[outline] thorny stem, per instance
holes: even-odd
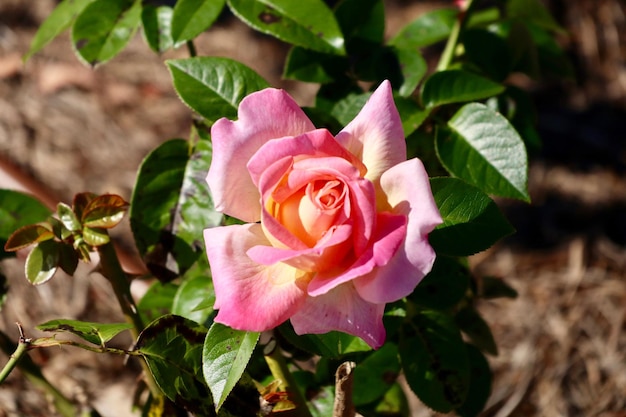
[[[5,366],[0,373],[0,383],[1,385],[10,373],[18,364],[20,360],[26,353],[30,345],[31,340],[24,337],[23,331],[21,326],[18,322],[18,327],[20,332],[20,336],[17,348],[15,350],[10,356],[8,361]]]
[[[131,294],[129,282],[126,274],[123,270],[121,266],[113,245],[110,242],[97,248],[100,256],[100,271],[104,277],[108,279],[112,286],[123,313],[127,322],[133,325],[130,332],[136,341],[140,333],[144,329],[144,325]],[[152,375],[144,359],[140,361],[145,374],[146,382],[153,397],[161,397],[162,393]]]
[[[453,27],[437,66],[437,71],[442,71],[448,69],[453,59],[460,35],[467,21],[469,13],[472,7],[474,0],[467,0],[465,7],[461,10]]]
[[[272,339],[267,345],[264,350],[264,354],[265,360],[274,378],[280,381],[279,389],[288,393],[288,399],[295,404],[296,408],[288,414],[292,417],[313,417],[307,406],[305,398],[300,391],[297,386],[294,378],[288,367],[287,363],[281,352],[276,340]]]

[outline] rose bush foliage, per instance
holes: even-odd
[[[283,90],[267,89],[249,95],[241,102],[237,121],[219,119],[212,128],[213,158],[207,178],[217,210],[250,223],[205,229],[204,235],[216,293],[217,321],[240,330],[262,331],[274,328],[289,318],[297,334],[322,333],[338,330],[360,337],[373,347],[380,347],[386,338],[382,320],[385,304],[408,296],[433,265],[435,254],[428,242],[428,235],[442,220],[431,192],[427,173],[419,159],[406,160],[406,146],[400,118],[394,103],[390,82],[384,81],[354,119],[334,137],[327,129],[317,129],[291,97]]]

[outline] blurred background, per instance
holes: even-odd
[[[518,292],[518,298],[483,301],[477,306],[492,329],[500,354],[489,358],[495,375],[493,391],[484,416],[626,416],[626,195],[626,2],[622,0],[545,0],[556,19],[569,33],[558,38],[574,66],[575,81],[515,79],[533,94],[543,146],[531,153],[529,185],[532,205],[498,201],[519,233],[470,259],[475,275],[501,277]],[[163,59],[187,56],[183,49],[158,56],[151,52],[139,34],[117,58],[95,70],[83,66],[74,56],[66,33],[25,64],[21,61],[37,28],[57,3],[53,0],[0,0],[0,187],[29,190],[53,207],[57,201],[69,201],[76,192],[117,193],[129,200],[136,171],[143,157],[161,142],[174,137],[188,137],[191,113],[176,97]],[[17,320],[33,338],[41,335],[33,327],[47,320],[64,317],[90,321],[122,321],[108,284],[84,264],[73,279],[62,275],[40,287],[31,287],[23,277],[23,259],[12,259],[1,264],[10,286],[7,303],[0,312],[0,329],[17,340]],[[94,405],[103,416],[129,417],[137,366],[123,359],[65,348],[40,350],[31,353],[49,379],[77,403]],[[198,55],[225,55],[251,66],[273,85],[287,89],[302,106],[312,103],[317,87],[280,80],[287,47],[276,40],[254,32],[227,14],[197,41]],[[48,398],[17,371],[0,388],[0,416],[55,416]],[[451,1],[385,0],[388,38],[426,10],[451,5]],[[435,415],[415,400],[414,417]],[[128,224],[123,224],[117,236],[128,242]],[[131,340],[114,340],[123,347]],[[8,359],[0,353],[0,364]]]

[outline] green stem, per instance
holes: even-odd
[[[100,256],[100,271],[104,277],[108,279],[112,286],[123,313],[127,322],[133,325],[130,332],[136,341],[144,327],[144,323],[138,312],[136,305],[130,291],[130,284],[126,275],[121,266],[113,244],[110,242],[97,248]],[[146,381],[151,393],[155,398],[163,395],[157,384],[145,361],[141,360],[140,362],[144,371]]]
[[[307,406],[306,401],[304,397],[298,388],[294,378],[288,367],[287,363],[278,346],[273,338],[268,344],[264,350],[265,360],[274,378],[280,381],[279,389],[288,393],[288,399],[295,404],[296,408],[290,412],[285,412],[285,417],[313,417]]]
[[[20,338],[18,345],[14,352],[9,356],[9,359],[5,366],[0,373],[0,383],[1,385],[11,372],[18,364],[20,360],[26,353],[30,345],[30,340],[20,336]]]
[[[192,40],[190,40],[186,42],[187,48],[189,52],[190,57],[196,57],[197,55],[197,51],[195,46]]]
[[[473,4],[473,0],[467,0],[465,8],[459,12],[457,19],[453,27],[441,57],[437,66],[437,71],[442,71],[448,69],[453,60],[455,51],[457,47],[460,35],[468,19],[468,16]]]

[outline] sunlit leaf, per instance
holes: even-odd
[[[106,230],[102,228],[96,228],[84,227],[82,232],[83,238],[86,243],[91,246],[101,246],[110,242],[110,238]]]
[[[422,92],[422,100],[424,105],[428,107],[433,107],[445,104],[472,101],[487,98],[499,94],[504,90],[504,86],[481,76],[462,70],[448,70],[436,72],[425,81]]]
[[[404,97],[410,96],[417,88],[420,82],[426,73],[428,68],[426,61],[419,52],[413,49],[393,48],[394,51],[397,57],[403,77],[403,81],[399,88],[399,94]]]
[[[24,248],[35,243],[54,238],[54,235],[50,228],[42,224],[25,225],[18,229],[12,234],[9,237],[4,246],[4,250],[11,252]]]
[[[281,40],[291,44],[322,52],[341,55],[345,54],[344,38],[333,13],[322,0],[300,0],[296,1],[290,0],[228,0],[228,4],[232,12],[243,21],[254,29],[273,36]]]
[[[72,43],[78,55],[83,61],[92,66],[106,62],[119,53],[126,45],[140,24],[141,12],[141,2],[132,0],[95,0],[84,8],[76,19],[72,28]]]
[[[44,221],[52,212],[33,196],[16,191],[10,190],[0,189],[0,260],[8,256],[13,256],[4,252],[4,246],[10,235],[20,227]]]
[[[80,230],[82,226],[71,207],[64,203],[60,202],[57,206],[57,214],[64,227],[70,231],[75,232]]]
[[[39,243],[33,248],[26,258],[25,267],[25,274],[30,283],[34,285],[39,285],[44,283],[53,277],[57,270],[59,261],[60,243],[51,240],[47,240]]]
[[[24,61],[28,60],[31,56],[43,49],[46,45],[70,26],[76,17],[92,0],[62,0],[55,8],[42,24],[39,27],[31,43],[29,50],[24,57]]]
[[[191,278],[185,279],[181,284],[173,300],[172,309],[172,313],[178,315],[182,316],[199,323],[204,324],[208,318],[213,312],[213,307],[215,300],[215,295],[211,278],[205,275],[198,275]],[[209,308],[202,308],[207,305]]]
[[[178,0],[175,5],[171,25],[171,34],[173,42],[177,45],[193,39],[212,25],[220,14],[225,4],[225,0]]]
[[[125,323],[106,323],[86,322],[73,320],[57,319],[38,325],[36,329],[49,332],[68,332],[78,336],[91,343],[98,345],[103,345],[120,333],[131,328],[133,324]]]
[[[215,322],[211,327],[205,340],[202,357],[202,362],[204,377],[212,393],[216,410],[219,410],[226,399],[241,377],[250,359],[261,333],[235,330]]]
[[[416,19],[400,30],[397,35],[390,40],[389,44],[402,49],[413,50],[439,42],[447,38],[451,31],[457,16],[458,10],[450,8],[444,8],[425,13],[421,15]]]
[[[489,194],[519,199],[528,202],[530,198],[527,189],[527,178],[528,164],[525,146],[518,133],[502,115],[479,103],[470,103],[461,108],[448,123],[448,129],[441,129],[437,132],[436,147],[440,160],[449,172]]]
[[[381,398],[395,382],[396,378],[400,371],[400,366],[397,347],[394,343],[388,342],[383,345],[380,349],[375,351],[364,360],[358,364],[354,370],[353,395],[353,401],[356,406],[371,403]]]
[[[173,10],[172,7],[165,5],[155,5],[148,3],[144,3],[142,7],[141,18],[144,36],[151,49],[158,53],[161,53],[171,48],[174,44],[171,34],[171,30]]]
[[[171,73],[175,89],[182,101],[209,121],[213,122],[222,117],[236,118],[239,103],[246,95],[270,86],[265,80],[250,68],[236,61],[227,58],[213,57],[195,57],[186,59],[168,60],[166,63]]]
[[[94,228],[111,228],[117,225],[123,218],[128,207],[128,203],[118,195],[107,194],[98,196],[91,200],[83,210],[81,221],[84,226]]]

